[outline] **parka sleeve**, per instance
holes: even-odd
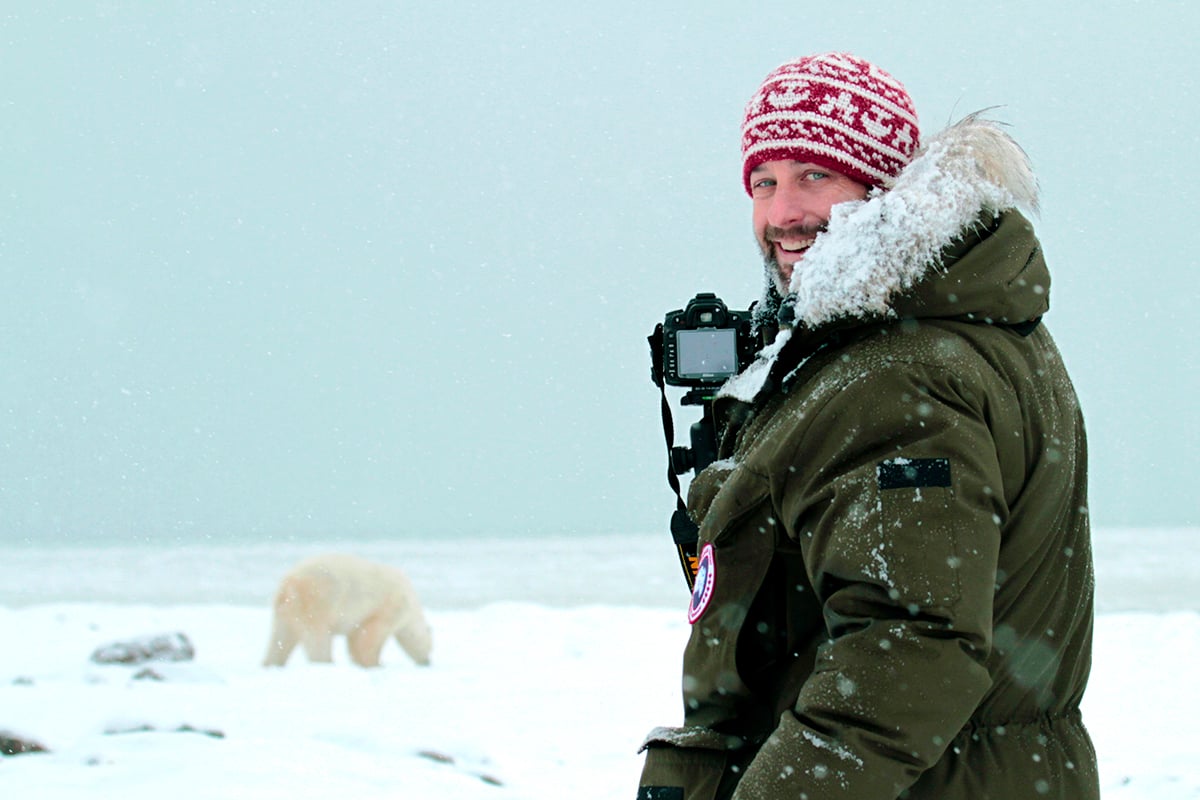
[[[894,798],[938,760],[992,684],[984,663],[992,644],[991,624],[1003,509],[1001,475],[985,391],[940,368],[904,363],[862,374],[822,399],[809,422],[774,454],[773,491],[788,535],[797,541],[821,604],[829,640],[819,649],[814,671],[744,775],[734,798]]]

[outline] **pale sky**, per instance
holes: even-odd
[[[0,29],[0,142],[6,187],[0,198],[0,381],[0,538],[7,542],[251,539],[266,537],[642,532],[665,536],[673,502],[646,337],[665,312],[708,290],[743,309],[760,294],[761,274],[740,179],[738,133],[743,105],[770,69],[795,55],[839,48],[875,61],[908,85],[928,134],[967,112],[991,106],[1031,156],[1044,194],[1038,227],[1053,277],[1048,327],[1056,335],[1083,402],[1091,442],[1093,524],[1106,527],[1200,525],[1197,422],[1197,227],[1190,219],[1191,178],[1200,170],[1200,105],[1193,37],[1200,15],[1194,4],[1003,3],[974,11],[946,1],[903,11],[879,1],[799,16],[794,3],[732,4],[721,10],[623,0],[580,11],[566,4],[231,2],[198,4],[57,3],[4,12]],[[698,412],[675,407],[681,437]]]

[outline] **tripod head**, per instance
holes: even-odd
[[[713,391],[709,389],[694,389],[681,398],[681,405],[700,405],[703,410],[702,419],[692,424],[689,429],[690,447],[672,446],[669,455],[671,468],[676,475],[682,475],[692,469],[697,474],[716,459],[717,448],[715,426],[712,407]]]

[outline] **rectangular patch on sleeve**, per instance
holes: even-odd
[[[643,786],[638,789],[637,800],[684,800],[684,789],[680,787],[654,786]]]
[[[879,490],[886,490],[902,488],[947,487],[951,486],[950,461],[946,458],[916,459],[899,458],[881,462],[877,466],[877,477]]]

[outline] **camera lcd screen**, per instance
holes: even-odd
[[[734,375],[737,371],[736,329],[731,328],[711,329],[681,330],[677,332],[678,374],[684,378],[697,378]]]

